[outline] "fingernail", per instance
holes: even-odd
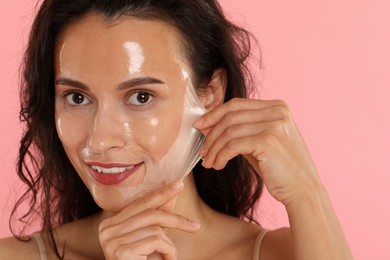
[[[193,124],[193,126],[197,128],[201,126],[203,124],[204,120],[201,116],[200,118],[196,119]]]
[[[190,225],[196,229],[199,229],[201,226],[201,224],[197,222],[193,221],[190,221]]]
[[[182,181],[178,181],[172,184],[172,188],[175,190],[179,190],[183,188],[184,185]]]

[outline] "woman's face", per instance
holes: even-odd
[[[180,50],[181,39],[179,34],[172,26],[160,21],[140,20],[135,18],[123,17],[109,24],[100,16],[91,15],[78,22],[67,27],[57,42],[55,56],[55,112],[57,132],[67,154],[74,167],[100,207],[112,211],[118,211],[128,204],[118,189],[124,190],[136,187],[143,182],[147,173],[145,162],[148,158],[157,163],[162,160],[174,143],[181,127],[183,114],[184,98],[191,73],[182,58]]]

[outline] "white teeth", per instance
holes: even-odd
[[[126,171],[129,170],[133,169],[136,166],[123,167],[119,167],[105,168],[93,165],[92,168],[100,173],[107,174],[118,174]]]

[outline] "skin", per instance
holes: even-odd
[[[352,259],[351,255],[341,229],[305,144],[285,103],[278,100],[257,100],[235,99],[222,104],[226,82],[226,74],[218,69],[201,99],[208,112],[193,124],[207,137],[200,154],[205,157],[203,163],[205,167],[223,168],[228,160],[239,154],[244,154],[261,176],[272,196],[284,204],[289,215],[291,229],[285,228],[268,232],[263,241],[260,252],[260,259]],[[152,192],[146,196],[128,203],[119,212],[104,208],[101,213],[62,226],[56,229],[58,245],[61,249],[66,240],[67,245],[67,258],[73,259],[251,259],[255,240],[261,227],[216,212],[203,203],[196,191],[192,173],[183,182],[175,182]],[[141,36],[145,30],[152,33],[144,35],[145,39],[153,42],[153,38],[147,38],[154,33],[158,37],[173,39],[179,44],[181,38],[169,25],[156,21],[141,21],[129,18],[122,18],[118,24],[130,27]],[[0,257],[16,259],[38,259],[36,242],[22,243],[12,238],[0,240]],[[100,17],[90,17],[71,26],[72,30],[68,30],[69,34],[74,34],[85,24],[102,32],[111,32],[117,27],[107,26]],[[115,95],[114,84],[109,84],[108,94]],[[68,153],[78,153],[71,148]],[[49,259],[54,259],[53,254],[49,254]],[[90,88],[95,88],[95,84],[91,84]],[[98,75],[91,74],[91,79]],[[83,171],[78,171],[82,178]],[[48,248],[47,238],[44,236]],[[134,35],[125,35],[130,38]],[[121,201],[117,206],[122,206]]]
[[[183,112],[184,102],[185,87],[187,83],[181,71],[188,71],[187,66],[178,58],[176,34],[171,28],[162,25],[143,24],[144,32],[140,33],[139,26],[133,28],[127,23],[116,21],[109,30],[100,17],[89,17],[75,26],[71,26],[65,30],[57,44],[56,53],[56,114],[57,130],[60,139],[71,162],[101,208],[116,212],[123,209],[130,201],[123,193],[141,184],[147,174],[146,163],[150,161],[157,163],[162,160],[178,136]],[[89,164],[94,162],[131,165],[142,164],[135,174],[118,185],[101,185],[91,177]],[[149,78],[150,83],[136,83],[124,88],[118,87],[130,81],[146,82],[145,78]],[[148,101],[143,104],[137,100],[140,94],[147,95]],[[98,156],[83,156],[82,149],[87,149]],[[174,34],[173,38],[162,38],[157,32]],[[74,81],[85,88],[75,87]],[[75,103],[74,98],[81,98],[79,103]],[[138,48],[126,48],[130,45]],[[138,20],[131,23],[138,25]],[[159,38],[158,44],[153,43]],[[166,50],[162,53],[159,49]],[[115,202],[110,198],[116,198]]]

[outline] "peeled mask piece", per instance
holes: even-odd
[[[174,108],[176,112],[181,112],[174,114],[176,124],[171,129],[170,125],[161,125],[157,110],[153,111],[143,112],[136,115],[123,113],[118,117],[122,127],[121,134],[125,144],[121,151],[129,161],[141,154],[143,155],[143,166],[129,176],[128,179],[133,178],[132,185],[111,185],[110,189],[116,189],[115,196],[119,195],[125,200],[129,202],[144,195],[145,194],[158,188],[167,183],[177,180],[181,180],[190,173],[193,168],[200,159],[199,151],[204,141],[205,137],[197,130],[192,125],[197,118],[205,113],[205,109],[200,102],[191,83],[189,77],[185,77],[186,86],[183,86],[180,107],[176,104]],[[103,152],[97,152],[88,142],[83,149],[80,150],[80,156],[85,161],[102,161],[109,156]],[[144,151],[140,153],[139,148],[146,139],[151,144],[157,146],[169,146],[166,150],[157,156]],[[174,138],[175,139],[163,142],[155,139],[162,138],[161,132],[173,132]],[[89,186],[92,195],[99,192],[98,185]],[[122,182],[126,183],[127,179]],[[161,135],[157,135],[158,131]]]

